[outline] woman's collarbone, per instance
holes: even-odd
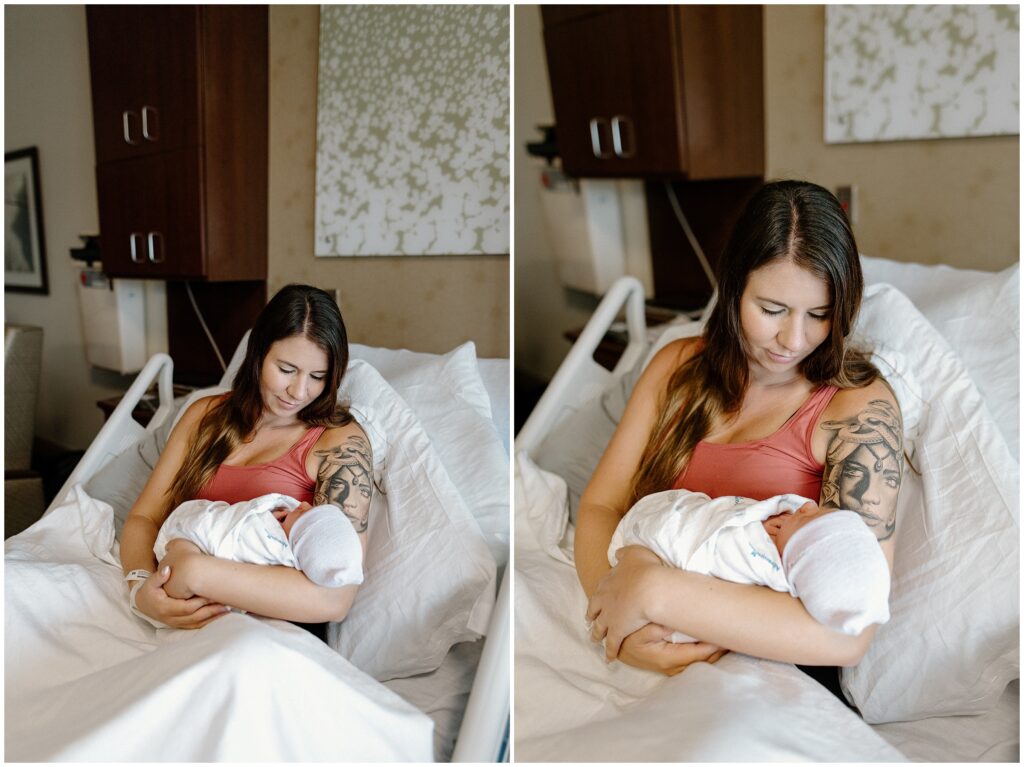
[[[814,391],[805,385],[792,387],[783,394],[780,390],[748,392],[739,410],[732,414],[725,414],[718,419],[704,441],[713,444],[736,444],[756,441],[770,437],[781,429],[799,412]]]

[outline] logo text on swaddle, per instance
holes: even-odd
[[[276,536],[268,530],[265,530],[267,539],[268,539],[278,544],[283,547],[287,547],[288,546],[287,542]]]
[[[751,548],[750,555],[754,558],[758,558],[762,559],[770,565],[776,571],[780,569],[779,565],[771,558],[759,551],[755,549]]]

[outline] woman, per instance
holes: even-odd
[[[605,641],[607,658],[672,675],[696,661],[716,661],[728,650],[811,666],[855,665],[866,651],[875,627],[853,638],[830,631],[809,617],[798,599],[765,587],[735,584],[667,567],[650,551],[636,545],[622,550],[618,566],[610,569],[606,551],[618,521],[639,497],[676,486],[717,496],[734,495],[762,499],[788,492],[819,499],[822,506],[857,511],[875,534],[892,569],[897,494],[903,471],[902,422],[892,391],[864,355],[847,346],[860,303],[863,283],[855,241],[842,209],[829,191],[808,182],[783,181],[765,185],[747,204],[719,264],[718,299],[702,337],[671,342],[654,357],[637,384],[618,427],[581,499],[575,542],[577,574],[588,597],[592,639]],[[675,630],[704,640],[693,644],[671,644],[662,640]]]
[[[257,614],[303,623],[320,623],[344,619],[359,587],[327,588],[315,585],[297,569],[236,563],[205,555],[185,541],[171,541],[166,558],[157,565],[152,548],[165,517],[180,503],[197,497],[234,503],[275,491],[315,505],[331,502],[341,508],[356,529],[365,554],[369,507],[373,489],[369,440],[349,413],[337,404],[337,391],[348,363],[347,335],[337,305],[327,293],[309,286],[289,285],[276,294],[260,314],[250,334],[245,356],[230,393],[199,399],[182,415],[142,493],[130,511],[122,533],[121,556],[134,610],[152,621],[176,628],[197,629],[227,612],[229,606]],[[172,594],[196,596],[176,599]]]

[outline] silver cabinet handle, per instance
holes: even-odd
[[[590,131],[591,135],[592,149],[594,156],[600,159],[607,159],[613,155],[602,148],[601,133],[601,125],[607,125],[606,118],[596,117],[590,120]]]
[[[156,231],[148,232],[147,238],[148,246],[148,258],[151,263],[163,263],[165,259],[163,243],[163,237],[161,233]]]
[[[138,140],[133,139],[131,135],[131,130],[130,117],[135,114],[130,110],[125,110],[122,115],[123,133],[124,140],[127,144],[134,145],[139,144]]]
[[[132,262],[140,264],[145,260],[141,253],[141,249],[137,244],[137,240],[142,238],[143,234],[139,232],[130,233],[130,257]]]
[[[142,134],[145,139],[154,142],[159,140],[159,134],[158,113],[155,107],[149,106],[143,106],[141,111],[142,117]]]
[[[622,159],[629,159],[635,155],[635,147],[634,134],[631,121],[626,115],[616,115],[611,120],[613,149],[616,156]],[[623,139],[623,133],[627,134],[629,139],[628,144]],[[622,128],[626,128],[625,132]]]

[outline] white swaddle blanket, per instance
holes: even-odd
[[[194,500],[182,503],[168,517],[161,528],[154,546],[158,562],[165,556],[167,543],[172,539],[183,538],[192,542],[207,554],[243,563],[288,566],[302,570],[309,579],[321,586],[338,587],[363,583],[362,546],[352,525],[337,507],[329,505],[313,507],[300,516],[291,528],[290,539],[271,511],[281,508],[295,509],[300,502],[287,495],[272,493],[248,501],[231,504],[222,501]]]
[[[834,511],[805,525],[790,538],[782,557],[761,522],[772,515],[799,510],[809,499],[790,493],[760,501],[734,496],[712,499],[705,494],[682,490],[671,490],[646,496],[636,503],[620,521],[607,551],[611,565],[617,564],[616,552],[623,546],[638,544],[650,549],[671,566],[735,582],[763,585],[798,597],[815,620],[841,633],[857,635],[871,624],[887,622],[890,579],[887,562],[875,538],[854,512]],[[677,631],[670,637],[673,642],[696,641]]]

